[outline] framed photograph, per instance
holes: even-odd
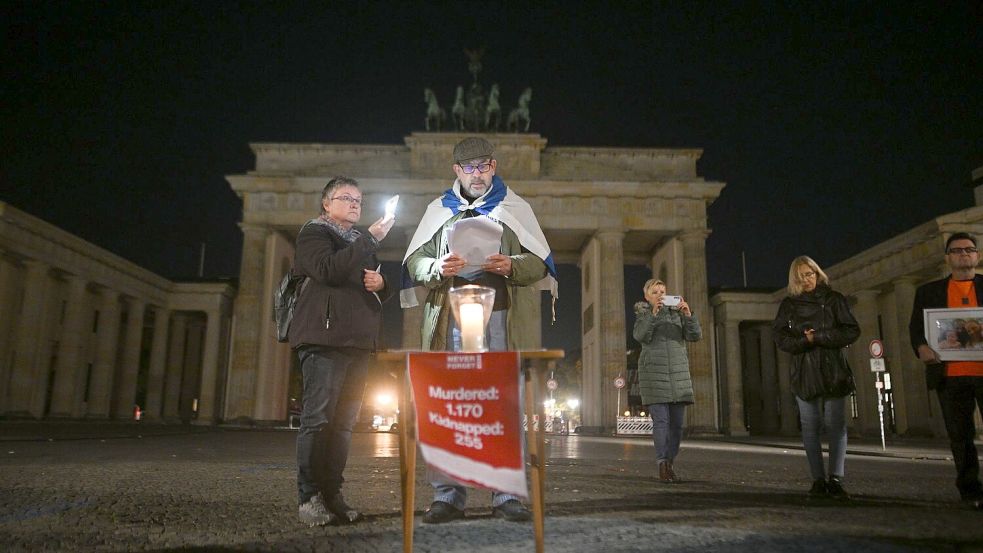
[[[924,309],[924,316],[925,335],[929,346],[936,351],[942,361],[983,361],[983,308],[957,308],[955,309]]]

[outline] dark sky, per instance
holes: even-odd
[[[222,177],[251,169],[250,141],[399,143],[424,123],[423,87],[433,87],[448,106],[455,86],[469,82],[463,48],[485,46],[483,83],[499,82],[506,111],[524,87],[533,87],[533,129],[557,146],[702,147],[701,175],[729,183],[710,210],[711,235],[707,248],[710,285],[720,287],[741,285],[740,251],[746,252],[750,287],[781,287],[791,258],[805,253],[830,266],[927,219],[971,205],[970,169],[983,163],[983,10],[980,3],[737,3],[711,2],[539,3],[534,7],[496,2],[414,3],[270,2],[3,2],[0,13],[3,46],[0,199],[170,278],[195,275],[200,242],[207,242],[206,277],[238,274],[240,203]]]

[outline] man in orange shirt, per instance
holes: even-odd
[[[935,389],[940,403],[957,473],[956,485],[962,499],[975,509],[983,511],[983,485],[980,480],[978,455],[974,440],[976,432],[973,416],[977,405],[983,413],[983,361],[957,361],[941,362],[937,352],[926,342],[923,309],[936,308],[983,308],[983,276],[977,275],[975,270],[981,259],[975,236],[960,231],[951,235],[946,242],[945,260],[952,272],[948,277],[922,285],[916,291],[909,327],[911,344],[916,354],[926,365],[926,378],[929,389]]]

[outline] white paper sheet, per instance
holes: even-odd
[[[448,230],[448,243],[450,251],[460,256],[466,260],[466,266],[458,273],[461,277],[472,280],[482,272],[480,266],[484,264],[488,256],[499,253],[501,245],[503,230],[501,225],[487,217],[472,217],[459,220]]]

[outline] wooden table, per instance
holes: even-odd
[[[536,553],[544,553],[544,500],[546,455],[543,404],[545,384],[543,367],[548,361],[564,358],[563,350],[524,350],[519,352],[525,387],[525,400],[524,409],[528,429],[526,434],[531,480],[531,501],[536,549]],[[377,353],[377,360],[390,366],[397,377],[399,389],[399,441],[404,553],[413,553],[416,453],[416,419],[411,390],[407,380],[408,354],[416,352],[402,350]]]

